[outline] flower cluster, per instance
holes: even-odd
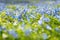
[[[0,35],[1,33],[0,38],[2,40],[2,39],[5,40],[60,40],[60,6],[59,8],[57,4],[56,6],[58,7],[54,8],[48,8],[50,7],[46,8],[43,8],[32,5],[24,5],[26,6],[19,5],[15,6],[17,5],[7,5],[3,6],[3,7],[4,8],[0,7]]]

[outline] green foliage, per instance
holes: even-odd
[[[7,5],[6,8],[14,10],[16,10],[16,6],[14,5]]]

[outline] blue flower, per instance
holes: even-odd
[[[49,11],[46,11],[47,14],[51,14],[51,11],[47,10]]]
[[[6,12],[7,17],[9,14],[9,12]]]
[[[18,21],[20,21],[22,16],[23,15],[19,15],[18,17]]]
[[[29,22],[30,20],[29,16],[28,15],[27,17],[26,17]]]
[[[0,2],[0,11],[4,10],[5,6],[5,4],[1,4]]]
[[[29,33],[29,30],[26,30],[25,33],[27,35],[29,35],[30,31]]]
[[[44,15],[42,15],[42,16],[38,22],[40,24],[40,26],[43,22]]]
[[[35,18],[35,16],[33,15],[30,16],[33,18]]]
[[[14,37],[16,37],[14,38],[18,37],[17,32],[16,34],[15,30],[9,30],[8,33]]]
[[[0,27],[0,31],[4,30],[5,32],[6,30],[6,28],[2,26]]]
[[[29,35],[32,30],[31,29],[27,29],[26,31],[25,29],[25,34],[28,35]]]
[[[56,18],[60,19],[60,16],[59,15],[55,15]]]
[[[48,37],[49,36],[45,33],[42,34],[43,39],[47,39]]]
[[[13,18],[15,18],[14,14],[12,17]]]
[[[48,25],[46,25],[46,28],[49,30],[53,29]]]
[[[56,7],[55,12],[59,12],[59,9],[57,8]]]
[[[48,22],[51,20],[48,18],[43,18],[43,21]]]
[[[44,21],[40,20],[37,22],[41,25],[43,22]]]
[[[22,11],[25,13],[29,10],[26,8]]]
[[[56,7],[53,12],[55,14],[57,14],[59,11],[58,7],[57,9]]]
[[[58,8],[59,10],[60,12],[60,8]]]
[[[43,9],[41,9],[40,13],[43,14],[45,13],[45,10]]]
[[[53,11],[52,9],[52,14],[55,15],[57,14],[54,9]]]
[[[0,27],[0,31],[2,31],[2,27]]]
[[[38,8],[37,7],[36,12],[40,12],[40,8]]]
[[[60,29],[57,27],[56,26],[55,31],[60,33]]]

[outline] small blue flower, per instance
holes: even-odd
[[[40,8],[38,8],[37,7],[36,12],[40,12]]]
[[[43,14],[45,13],[45,10],[43,9],[42,8],[40,13]]]
[[[13,18],[15,18],[14,14],[12,17]]]
[[[23,15],[19,15],[18,17],[18,21],[20,21],[22,16]]]
[[[49,30],[53,29],[48,25],[46,25],[46,28]]]
[[[25,33],[27,35],[29,35],[30,31],[29,33],[29,30],[26,30]]]
[[[60,8],[58,8],[59,10],[60,12]]]
[[[56,18],[60,19],[60,16],[59,15],[55,15]]]
[[[47,10],[49,11],[46,11],[47,14],[51,14],[51,11]]]
[[[59,12],[59,9],[57,8],[56,7],[55,12]]]
[[[6,30],[6,28],[2,26],[0,27],[0,31],[4,30],[5,32]]]
[[[16,30],[9,30],[8,33],[12,35],[12,36],[16,38],[18,36],[16,32],[14,31]]]
[[[29,10],[26,8],[22,11],[25,13]]]
[[[40,20],[37,22],[41,25],[43,22],[44,21]]]
[[[5,4],[0,4],[0,11],[4,10],[5,6]]]
[[[40,26],[43,22],[44,15],[42,15],[42,16],[38,22],[40,24]]]
[[[51,20],[48,18],[43,18],[43,21],[48,22]]]
[[[57,9],[56,7],[53,12],[55,14],[57,14],[59,11],[58,7]]]
[[[55,31],[60,33],[60,29],[57,27],[56,26]]]
[[[42,34],[43,39],[47,39],[48,37],[49,36],[45,33]]]
[[[26,31],[25,29],[25,34],[28,35],[30,34],[31,30],[32,29],[27,29]]]
[[[29,16],[28,15],[27,17],[26,17],[29,22],[30,20]]]
[[[0,27],[0,31],[2,31],[2,27]]]
[[[30,16],[33,18],[35,18],[35,16],[33,15]]]

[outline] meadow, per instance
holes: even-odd
[[[2,4],[4,3],[0,4],[0,40],[60,40],[60,3],[56,3],[52,5],[50,4],[40,4],[36,5],[26,4],[21,5],[23,4]]]

